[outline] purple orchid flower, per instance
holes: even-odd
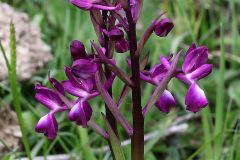
[[[77,7],[83,10],[109,10],[109,11],[113,10],[117,10],[121,7],[119,5],[115,6],[110,6],[105,3],[103,2],[105,1],[99,0],[70,0],[68,1]]]
[[[128,42],[124,37],[124,32],[120,29],[118,28],[120,27],[115,27],[109,31],[104,30],[104,32],[111,40],[115,42],[115,49],[117,53],[124,53],[128,51],[129,50],[129,46]]]
[[[163,79],[166,75],[168,71],[168,69],[170,65],[170,60],[172,57],[172,55],[171,54],[168,58],[162,57],[160,57],[160,64],[158,64],[153,67],[148,71],[144,72],[145,71],[140,72],[140,76],[142,80],[152,84],[156,86],[160,85],[159,84]],[[155,105],[161,111],[165,113],[169,113],[170,109],[171,108],[175,106],[176,106],[176,102],[174,98],[171,93],[167,90],[164,90],[164,91]]]
[[[211,73],[212,69],[212,65],[211,64],[207,64],[208,56],[208,49],[204,46],[198,47],[194,44],[192,44],[192,45],[188,50],[185,57],[182,67],[182,72],[177,73],[176,76],[177,78],[190,86],[189,90],[187,92],[185,102],[187,106],[187,110],[189,110],[193,112],[197,112],[200,108],[204,108],[208,103],[207,99],[203,90],[197,85],[197,81],[207,76]]]
[[[57,134],[58,127],[57,122],[54,116],[55,113],[62,112],[68,109],[65,105],[64,103],[58,95],[57,93],[56,93],[52,90],[37,84],[35,87],[36,94],[35,97],[38,101],[50,110],[50,112],[46,115],[40,119],[35,128],[36,131],[40,133],[44,133],[48,138],[49,139],[54,139]]]

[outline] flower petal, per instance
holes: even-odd
[[[38,122],[35,128],[36,132],[42,133],[46,136],[51,140],[55,138],[57,134],[58,129],[58,125],[56,120],[53,114],[54,113],[50,113],[46,115],[41,118]]]
[[[57,110],[64,105],[63,101],[60,98],[53,90],[49,89],[46,87],[40,86],[42,85],[37,84],[35,87],[35,91],[36,91],[35,97],[39,102],[45,106],[50,110]]]
[[[98,69],[98,64],[89,59],[80,59],[75,61],[74,60],[72,67],[72,73],[76,76],[83,79],[87,79],[92,78]]]
[[[213,68],[212,64],[205,64],[201,66],[196,69],[196,70],[189,74],[189,78],[193,80],[199,80],[209,75],[212,71],[212,66]]]
[[[187,92],[185,100],[185,104],[187,105],[187,110],[191,111],[195,113],[199,111],[200,108],[203,108],[207,106],[208,105],[208,101],[204,92],[196,83],[193,83],[190,87],[188,91]]]
[[[159,99],[156,103],[157,104],[155,104],[157,108],[161,111],[165,113],[169,113],[171,107],[176,106],[176,102],[174,98],[171,93],[167,90],[165,90],[162,94]]]
[[[130,0],[131,6],[131,12],[133,19],[134,22],[136,23],[140,15],[143,5],[143,0]]]
[[[76,121],[76,124],[81,125],[85,128],[87,126],[87,122],[90,120],[92,113],[92,109],[87,101],[84,101],[80,99],[73,107],[70,111],[68,115],[69,120],[74,121]]]
[[[190,51],[186,56],[183,63],[182,68],[182,69],[185,74],[190,73],[195,70],[202,65],[207,63],[208,57],[208,49],[204,46],[200,47],[199,47]]]
[[[73,85],[74,86],[75,86],[88,92],[90,92],[93,88],[93,84],[94,82],[92,81],[95,81],[90,79],[86,80],[88,79],[83,80],[83,79],[75,77],[76,76],[72,73],[72,69],[69,67],[65,67],[64,70],[65,68],[65,73],[66,75]]]
[[[65,94],[64,91],[64,89],[61,83],[59,82],[54,78],[51,78],[49,75],[49,80],[53,88],[55,88],[57,91],[58,92],[63,95]]]
[[[75,96],[85,98],[83,97],[88,97],[89,95],[89,93],[82,89],[77,86],[76,86],[72,83],[69,81],[67,80],[62,82],[63,84],[64,89],[70,94]]]

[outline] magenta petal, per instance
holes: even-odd
[[[86,79],[84,80],[80,78],[75,77],[73,73],[72,74],[72,69],[69,67],[65,67],[64,70],[65,68],[65,73],[68,78],[73,85],[74,86],[78,87],[79,88],[87,91],[91,91],[93,88],[93,80],[89,79]]]
[[[204,46],[191,50],[192,51],[187,54],[184,60],[182,67],[183,72],[187,74],[188,73],[190,73],[195,70],[202,65],[207,63],[208,57],[208,49]]]
[[[77,86],[73,86],[75,85],[73,84],[69,81],[63,81],[62,83],[65,90],[70,94],[75,96],[85,98],[83,97],[88,97],[89,95],[89,93],[82,89]]]
[[[190,87],[188,91],[187,92],[185,100],[185,103],[187,107],[187,110],[191,111],[195,113],[199,111],[200,108],[203,108],[207,106],[208,105],[208,101],[204,92],[196,83],[193,83]]]
[[[56,120],[53,114],[51,113],[50,113],[46,115],[41,118],[38,122],[35,128],[36,132],[42,133],[46,136],[51,140],[55,138],[57,134],[58,129],[58,125]]]
[[[45,106],[50,110],[57,110],[64,105],[63,101],[60,98],[53,90],[49,89],[46,87],[40,86],[42,85],[37,84],[35,87],[35,91],[36,91],[35,97],[39,102]]]
[[[187,56],[190,52],[191,54],[191,51],[195,50],[197,47],[198,46],[194,43],[192,43],[191,47],[187,50],[186,55]]]
[[[64,89],[61,83],[59,82],[54,78],[49,77],[49,80],[52,86],[53,87],[57,90],[56,91],[63,95],[65,94],[64,91]]]
[[[209,75],[212,71],[212,66],[213,68],[212,64],[205,64],[201,66],[191,73],[189,74],[189,78],[195,80],[199,80]]]
[[[169,113],[171,107],[176,106],[176,102],[174,98],[171,93],[167,90],[164,90],[164,91],[157,102],[155,103],[157,104],[155,104],[157,108],[161,111],[165,113]]]
[[[157,36],[162,37],[163,37],[167,36],[169,32],[173,29],[174,25],[172,21],[170,19],[166,18],[165,18],[161,20],[155,25],[154,33],[155,32]]]
[[[72,56],[73,61],[80,59],[86,58],[87,57],[87,53],[86,53],[84,45],[79,41],[77,40],[73,40],[70,45],[71,56]]]
[[[69,120],[74,121],[76,121],[76,124],[81,125],[85,128],[87,126],[87,122],[90,120],[92,113],[92,109],[87,101],[85,101],[79,100],[73,107],[70,111],[68,115]]]
[[[72,67],[72,73],[76,76],[83,79],[87,79],[93,77],[94,73],[95,74],[98,69],[98,64],[97,64],[91,60],[89,59],[80,59],[75,61],[74,60]]]

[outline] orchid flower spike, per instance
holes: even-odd
[[[111,11],[112,10],[116,10],[120,9],[120,5],[114,6],[110,6],[106,4],[101,0],[70,0],[68,1],[77,7],[83,10],[107,10]]]

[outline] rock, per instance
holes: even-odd
[[[15,112],[12,111],[8,105],[1,106],[0,111],[0,129],[1,127],[0,134],[0,139],[5,143],[0,143],[0,160],[2,155],[3,156],[4,153],[8,153],[11,150],[18,150],[21,148],[20,141],[22,135],[21,134],[20,128],[18,124]],[[8,146],[5,146],[6,145]]]
[[[16,34],[17,58],[17,74],[19,80],[26,80],[30,78],[40,69],[48,62],[53,58],[50,51],[50,47],[41,40],[41,33],[39,27],[31,23],[29,18],[27,14],[22,12],[16,11],[11,7],[7,4],[4,3],[0,3],[0,39],[2,43],[4,48],[5,48],[8,59],[10,58],[10,49],[9,42],[10,44],[9,34],[10,36],[9,29],[10,22],[12,19],[15,26]],[[0,50],[0,80],[7,80],[7,70],[4,59]]]

